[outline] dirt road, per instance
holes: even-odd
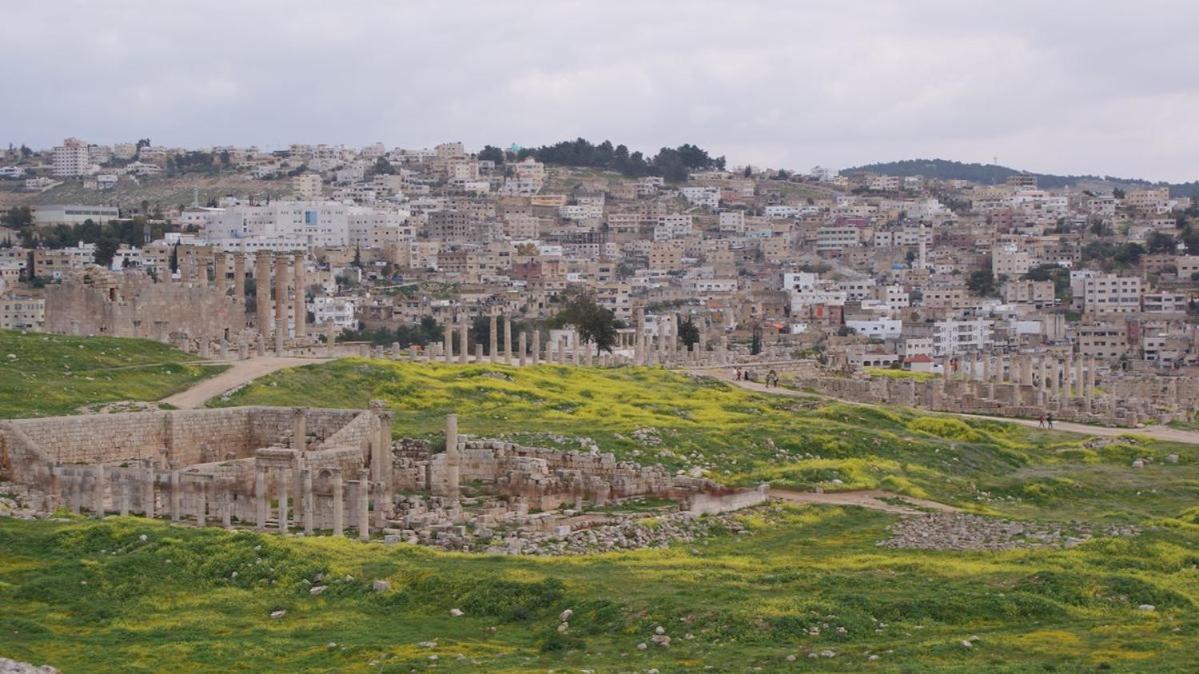
[[[909,515],[921,514],[921,509],[948,512],[957,512],[956,508],[938,502],[898,495],[880,490],[863,490],[820,493],[795,491],[783,489],[771,489],[769,493],[771,497],[795,503],[846,506],[858,506],[890,513]]]
[[[159,401],[181,409],[192,409],[202,407],[206,401],[247,383],[257,378],[284,368],[316,363],[326,362],[326,359],[264,356],[235,362],[228,369],[214,377],[202,381],[190,388]]]

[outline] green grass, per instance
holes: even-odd
[[[753,536],[720,536],[698,545],[570,558],[515,558],[445,553],[404,545],[365,544],[329,538],[304,539],[175,527],[133,518],[64,522],[0,522],[0,655],[53,664],[67,671],[273,671],[402,672],[427,669],[435,653],[439,671],[631,671],[752,670],[1024,672],[1029,671],[1185,671],[1194,664],[1199,594],[1195,527],[1176,523],[1133,539],[1097,540],[1070,550],[1030,550],[999,553],[938,553],[876,549],[891,517],[861,509],[786,507],[752,518]],[[672,638],[670,649],[636,650],[660,624]],[[305,581],[324,572],[328,591],[313,598]],[[558,614],[567,607],[574,611],[567,634],[557,634]],[[370,587],[375,579],[389,579],[392,590],[376,594]],[[808,651],[835,650],[836,658],[809,660]],[[281,620],[267,617],[277,608],[288,612]],[[1155,613],[1136,610],[1145,602],[1157,606]],[[978,636],[970,650],[959,642]],[[452,619],[452,607],[467,615]],[[418,645],[436,640],[436,650]]]
[[[864,372],[872,376],[899,379],[910,379],[918,381],[924,381],[940,377],[937,374],[925,372],[918,372],[898,369],[877,367],[864,368]]]
[[[197,364],[196,358],[171,347],[153,341],[96,337],[84,338],[0,330],[0,418],[11,418],[70,414],[85,405],[127,400],[154,401],[183,389],[224,369],[220,366]]]
[[[520,558],[448,553],[412,546],[192,529],[132,518],[25,522],[0,519],[0,655],[77,671],[309,671],[332,672],[487,671],[702,671],[993,672],[1192,672],[1199,639],[1199,448],[1128,437],[1099,448],[1080,436],[984,420],[754,393],[715,381],[649,368],[600,369],[421,364],[349,359],[276,372],[218,405],[263,404],[363,407],[380,398],[396,413],[394,435],[437,438],[447,412],[457,412],[463,432],[576,449],[583,437],[625,458],[683,469],[699,465],[724,482],[832,489],[874,487],[937,499],[981,512],[1037,521],[1132,522],[1144,529],[1138,537],[1094,539],[1075,548],[985,552],[931,552],[878,548],[894,516],[856,508],[776,506],[742,514],[753,535],[725,535],[663,549],[556,558]],[[672,638],[670,649],[637,650],[660,624]],[[313,598],[305,581],[323,572],[330,589]],[[568,633],[557,633],[559,612],[573,609]],[[1144,470],[1130,468],[1132,457],[1154,459]],[[391,581],[389,592],[371,591],[375,579]],[[1161,461],[1168,452],[1181,455],[1178,465]],[[807,658],[827,648],[836,658]],[[655,501],[629,506],[651,511]]]

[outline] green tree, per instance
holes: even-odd
[[[378,157],[372,168],[374,174],[390,175],[394,175],[396,171],[392,164],[384,157]]]
[[[97,240],[94,245],[96,245],[94,258],[97,265],[108,267],[111,265],[116,252],[119,246],[119,242],[115,238],[106,235]]]
[[[478,153],[477,158],[482,161],[493,161],[497,166],[503,164],[505,159],[505,155],[503,149],[489,145],[487,145]]]
[[[980,270],[971,273],[967,281],[967,287],[973,293],[980,296],[992,296],[995,292],[995,278],[993,274],[990,270]]]
[[[1146,250],[1150,253],[1171,253],[1175,251],[1177,245],[1177,241],[1173,235],[1164,232],[1154,231],[1149,236],[1146,243]]]
[[[574,327],[583,343],[595,344],[597,352],[606,351],[611,352],[616,340],[617,321],[612,311],[599,305],[590,294],[578,293],[566,301],[562,310],[546,323],[551,327],[561,327],[567,325]]]
[[[693,345],[699,342],[700,336],[700,332],[698,327],[690,317],[679,323],[679,337],[688,349]]]

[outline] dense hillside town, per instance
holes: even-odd
[[[532,349],[593,351],[645,362],[655,347],[730,364],[729,355],[807,362],[842,395],[877,399],[869,383],[905,372],[989,384],[969,409],[1033,416],[1049,411],[1124,424],[1191,415],[1199,393],[1183,375],[1199,364],[1196,293],[1199,283],[1199,209],[1190,198],[1172,197],[1168,187],[1125,188],[1101,182],[1044,190],[1030,174],[1009,175],[1000,185],[814,168],[806,174],[747,166],[733,168],[694,145],[663,149],[653,156],[583,139],[539,148],[468,149],[456,141],[422,149],[297,145],[270,153],[253,147],[169,148],[142,141],[106,146],[70,138],[51,150],[12,149],[6,155],[5,229],[0,230],[0,327],[71,334],[151,337],[205,353],[308,348],[333,338],[446,356],[444,335],[463,330],[462,354],[484,347],[500,313],[510,334],[513,321]],[[287,186],[289,194],[229,193],[188,204],[122,203],[122,190],[227,174]],[[81,186],[101,197],[86,204],[23,203],[31,194],[62,189],[60,183]],[[996,393],[993,383],[1025,385],[1027,393]],[[912,402],[945,407],[918,390]],[[1109,391],[1106,406],[1090,398],[1098,387]],[[1116,407],[1116,390],[1140,401]]]

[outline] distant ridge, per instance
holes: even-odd
[[[919,175],[943,180],[960,179],[985,184],[1001,184],[1009,177],[1015,175],[1031,175],[1036,177],[1038,186],[1046,188],[1058,188],[1077,185],[1082,182],[1104,182],[1120,187],[1169,186],[1172,197],[1199,195],[1199,181],[1184,183],[1153,182],[1141,179],[1091,175],[1059,175],[1028,172],[994,164],[967,163],[941,159],[912,159],[891,162],[875,163],[842,170],[843,174],[872,173],[900,176]]]

